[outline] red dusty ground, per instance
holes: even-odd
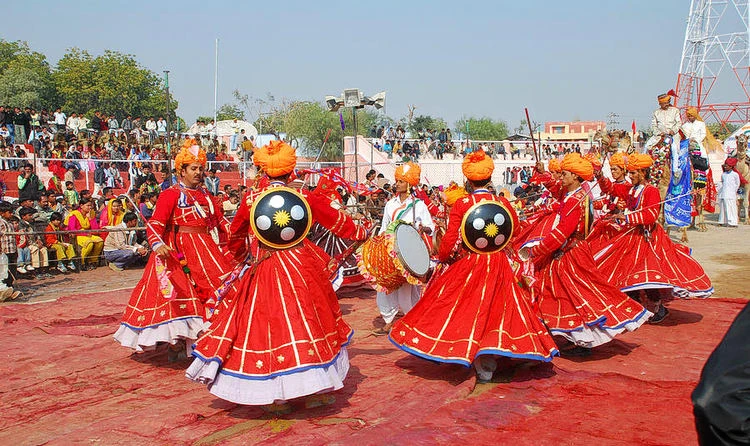
[[[372,293],[340,300],[346,316],[357,332],[350,352],[352,367],[344,389],[338,392],[334,406],[307,410],[299,403],[291,415],[271,417],[258,408],[238,406],[215,398],[202,386],[185,380],[183,371],[187,364],[168,364],[164,352],[134,356],[111,339],[128,295],[127,291],[65,297],[58,301],[34,305],[8,305],[0,308],[0,332],[2,336],[0,444],[285,444],[444,444],[455,440],[465,444],[563,445],[590,444],[696,445],[689,395],[698,380],[702,365],[746,300],[674,301],[670,318],[661,326],[646,326],[596,350],[590,358],[576,360],[556,359],[552,365],[510,364],[496,375],[495,383],[476,385],[471,370],[458,366],[433,364],[397,350],[384,338],[368,335],[377,315]]]

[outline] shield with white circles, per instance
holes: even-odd
[[[263,244],[276,249],[284,249],[292,247],[298,244],[307,236],[312,224],[312,215],[308,202],[300,193],[293,189],[285,187],[274,187],[266,190],[259,195],[252,205],[250,213],[250,223],[255,235]]]
[[[495,201],[482,201],[475,204],[464,214],[461,225],[462,239],[469,250],[481,254],[489,254],[502,250],[509,242],[514,229],[511,212],[503,203]]]

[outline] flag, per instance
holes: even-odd
[[[342,131],[346,130],[345,129],[345,124],[342,112],[340,110],[339,115],[339,119]]]
[[[631,126],[633,134],[634,136],[636,133],[636,123],[634,119],[632,122],[632,126]]]

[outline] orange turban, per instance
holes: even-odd
[[[618,152],[617,152],[610,157],[609,162],[610,166],[613,167],[619,167],[622,169],[626,169],[627,161],[628,157],[623,154],[624,153]]]
[[[483,150],[479,149],[468,154],[464,159],[462,165],[463,174],[471,181],[479,181],[486,180],[490,178],[494,169],[494,163],[492,159],[490,159]]]
[[[444,191],[445,197],[445,201],[448,206],[453,206],[457,200],[467,195],[466,190],[462,187],[461,187],[454,183]]]
[[[695,118],[696,120],[703,121],[700,116],[696,107],[689,107],[686,111],[686,116]]]
[[[206,152],[199,145],[193,145],[189,146],[184,144],[175,159],[175,169],[179,172],[184,165],[188,165],[194,163],[199,163],[204,166],[207,164]]]
[[[566,155],[563,159],[560,166],[561,170],[570,172],[588,181],[594,178],[592,163],[575,152]]]
[[[601,169],[602,165],[602,163],[598,156],[594,153],[590,152],[586,154],[583,157],[591,163],[595,170],[597,170]]]
[[[421,170],[420,166],[417,164],[412,162],[408,162],[397,167],[395,173],[395,179],[404,181],[413,187],[418,185],[420,180]]]
[[[559,172],[560,170],[560,162],[557,158],[553,158],[549,160],[548,165],[548,170],[551,172]]]
[[[676,97],[676,94],[673,89],[668,92],[663,94],[658,95],[658,100],[659,104],[666,104],[671,102],[671,98],[672,96]]]
[[[254,155],[253,160],[256,165],[260,166],[267,175],[271,177],[279,177],[291,173],[294,169],[296,165],[296,150],[287,143],[283,141],[271,141],[269,144],[257,150]]]
[[[631,171],[645,169],[651,167],[653,163],[653,159],[650,155],[646,154],[637,154],[637,153],[629,156],[627,160],[627,170]]]

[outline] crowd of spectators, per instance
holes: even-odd
[[[57,173],[58,188],[61,193],[66,181],[73,181],[87,172],[95,172],[95,188],[107,187],[127,189],[134,181],[142,162],[152,163],[157,176],[169,177],[165,169],[168,164],[167,137],[173,147],[179,147],[185,138],[194,137],[183,133],[172,132],[167,136],[167,125],[163,117],[135,118],[128,115],[120,120],[115,116],[95,111],[90,118],[74,113],[67,115],[58,108],[52,113],[46,110],[38,111],[28,108],[24,110],[0,107],[0,170],[18,170],[28,157],[24,144],[30,144],[42,165]],[[238,129],[236,136],[232,138],[233,151],[215,135],[216,126],[213,121],[206,123],[198,120],[196,136],[199,143],[205,147],[210,168],[225,171],[238,170],[233,152],[237,152],[239,160],[250,160],[254,148],[251,138],[246,137],[243,130]],[[176,156],[177,150],[172,150],[172,156]]]
[[[143,162],[134,169],[132,185],[127,194],[116,195],[112,186],[115,182],[110,174],[95,171],[96,185],[94,191],[76,189],[76,183],[71,179],[75,169],[71,165],[61,174],[61,165],[52,164],[53,176],[46,185],[39,179],[31,164],[23,164],[18,175],[18,198],[17,202],[0,201],[0,246],[5,259],[0,258],[0,277],[7,276],[0,291],[0,300],[9,295],[5,287],[11,290],[15,279],[31,277],[41,279],[61,274],[95,269],[104,263],[117,272],[128,267],[144,263],[149,254],[144,227],[153,214],[157,199],[162,190],[176,183],[176,172],[162,173],[158,181],[149,162]],[[238,208],[241,195],[245,193],[245,186],[221,185],[215,169],[207,171],[205,183],[208,190],[221,199],[225,215],[231,218]],[[107,168],[104,162],[97,170]]]
[[[386,153],[389,159],[396,158],[403,161],[412,160],[417,161],[422,158],[443,160],[446,155],[450,155],[454,160],[478,149],[483,150],[494,159],[511,160],[526,160],[534,159],[532,142],[522,141],[497,141],[493,142],[453,141],[450,128],[437,130],[429,129],[422,129],[415,135],[408,135],[401,125],[396,127],[372,126],[368,135],[372,144],[376,149]],[[541,159],[550,159],[556,157],[561,157],[570,152],[576,152],[581,153],[581,143],[560,143],[545,143],[540,146],[539,155]],[[596,150],[595,146],[591,149]]]

